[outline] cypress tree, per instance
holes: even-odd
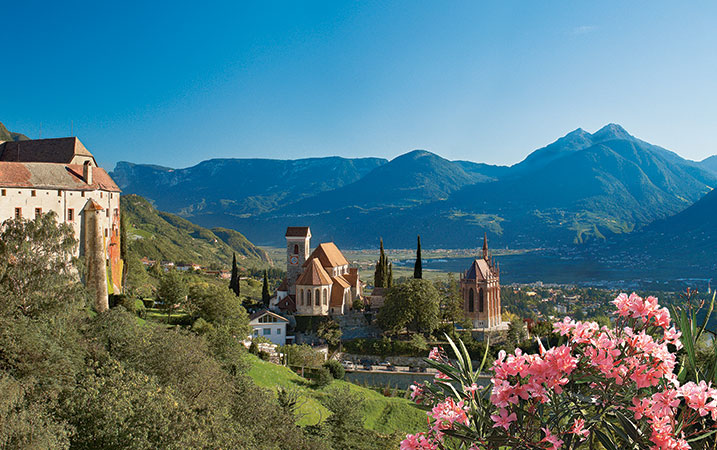
[[[236,256],[234,252],[233,258],[231,276],[229,287],[235,294],[238,298],[240,295],[240,283],[238,269],[236,261]]]
[[[392,263],[389,263],[388,270],[388,274],[386,286],[387,288],[391,288],[392,286],[393,279],[392,274]]]
[[[380,252],[379,259],[376,265],[374,279],[374,287],[385,287],[386,270],[385,267],[385,256],[383,242],[381,238],[380,243]]]
[[[414,267],[414,279],[422,279],[422,268],[421,251],[421,247],[420,234],[417,238],[417,248],[416,259]]]
[[[270,298],[268,282],[268,275],[266,270],[264,270],[263,282],[262,295],[262,300],[264,304],[264,305],[268,307]]]

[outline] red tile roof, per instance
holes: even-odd
[[[83,209],[89,211],[101,211],[105,209],[104,207],[103,207],[93,199],[89,199]]]
[[[318,286],[329,285],[333,283],[332,279],[324,269],[318,259],[314,258],[306,262],[310,264],[299,277],[295,284],[299,285]]]
[[[7,187],[32,188],[84,190],[101,190],[119,192],[121,191],[103,168],[93,167],[92,185],[85,183],[83,176],[83,166],[79,165],[33,162],[6,162],[0,161],[0,186]]]
[[[353,287],[357,286],[359,278],[358,269],[356,268],[350,268],[348,273],[343,275],[344,279]]]
[[[309,262],[314,258],[318,258],[322,266],[331,268],[341,266],[348,265],[348,262],[341,252],[333,242],[320,244],[311,254],[308,260],[304,263],[304,267],[308,266]]]

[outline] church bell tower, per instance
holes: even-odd
[[[309,227],[288,227],[286,233],[285,237],[287,241],[287,282],[289,295],[296,295],[296,281],[303,271],[303,265],[310,252],[310,243],[311,235]]]

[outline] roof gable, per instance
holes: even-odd
[[[285,311],[293,313],[297,311],[296,304],[294,296],[289,295],[278,302],[276,306],[282,311]]]
[[[251,323],[252,322],[264,316],[269,315],[274,317],[279,320],[286,322],[290,322],[285,318],[268,310],[262,310],[257,312],[256,312],[249,317]]]
[[[308,260],[304,263],[304,267],[306,267],[312,259],[317,257],[323,267],[332,268],[349,264],[342,253],[333,242],[321,243],[311,254]]]
[[[329,285],[333,282],[331,278],[321,265],[318,259],[314,258],[307,261],[309,265],[299,277],[295,284],[297,285],[320,286]]]
[[[488,264],[484,259],[476,259],[471,265],[464,277],[465,279],[470,280],[478,280],[476,281],[486,280],[490,279],[494,277],[492,270]]]

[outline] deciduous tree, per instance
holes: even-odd
[[[416,279],[410,279],[404,283],[394,286],[387,291],[384,305],[379,312],[378,317],[379,326],[386,331],[397,332],[404,328],[409,331],[424,333],[430,333],[438,327],[440,321],[439,312],[439,294],[434,284],[426,280]]]
[[[169,323],[172,313],[176,307],[186,299],[188,292],[188,288],[183,276],[175,270],[170,270],[162,276],[157,293],[157,297],[162,303],[162,309],[167,312],[167,322]]]

